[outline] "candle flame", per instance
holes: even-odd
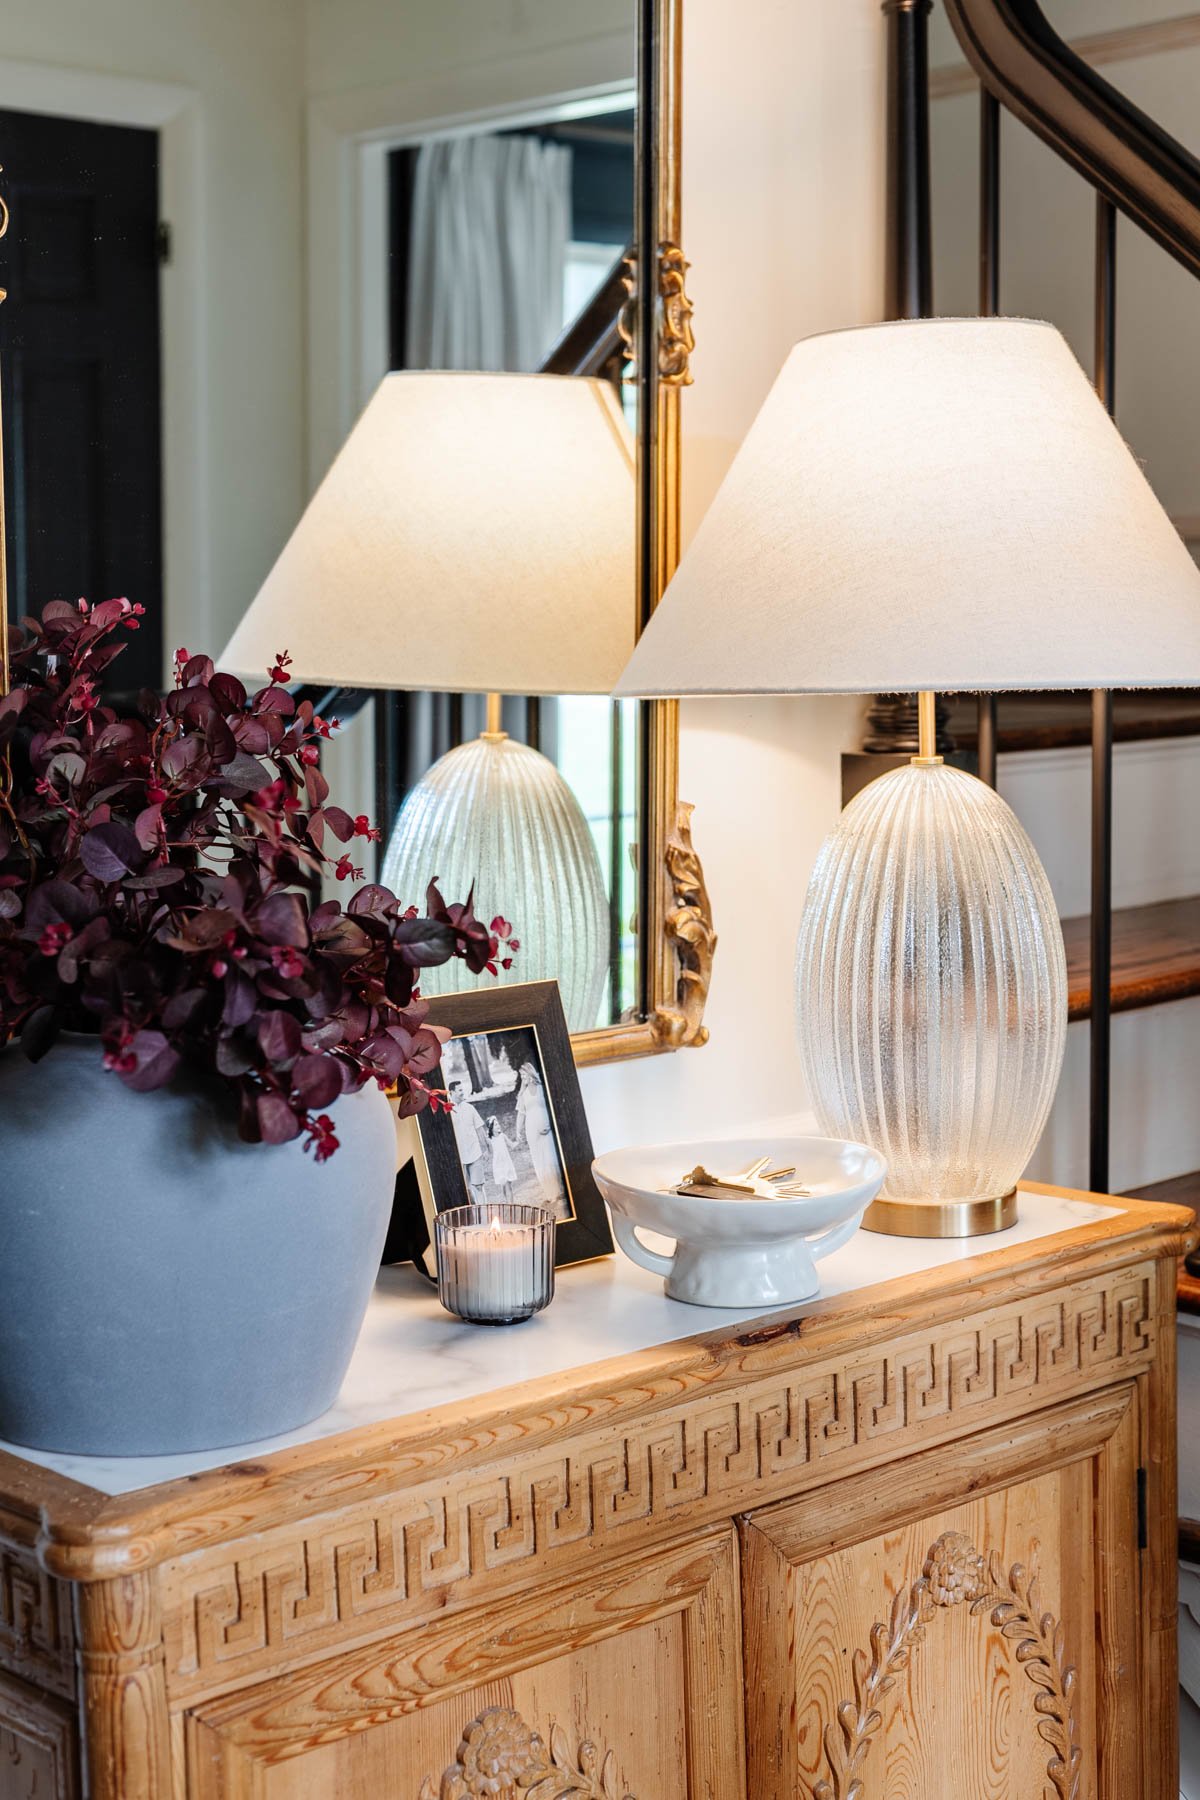
[[[492,1235],[499,1235],[501,1228],[498,1216],[493,1215],[490,1224],[490,1231]]]

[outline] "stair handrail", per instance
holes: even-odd
[[[1200,276],[1200,160],[1087,64],[1050,25],[1038,0],[945,0],[947,14],[966,58],[987,91],[1077,170],[1084,178],[1192,273]]]

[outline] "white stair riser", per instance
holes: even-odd
[[[1200,1089],[1200,998],[1196,997],[1114,1016],[1112,1023],[1112,1067],[1110,1188],[1114,1193],[1200,1168],[1200,1109],[1195,1102]],[[1082,1022],[1069,1026],[1062,1078],[1048,1125],[1028,1172],[1028,1179],[1081,1188],[1088,1186],[1088,1025]]]
[[[1114,833],[1113,886],[1115,907],[1133,906],[1200,893],[1200,737],[1116,745],[1114,753]],[[1044,864],[1062,917],[1085,915],[1090,907],[1090,750],[1078,748],[1005,754],[999,760],[999,788],[1029,833]]]

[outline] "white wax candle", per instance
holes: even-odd
[[[442,1245],[440,1268],[445,1302],[456,1312],[471,1317],[502,1320],[529,1311],[542,1300],[541,1257],[537,1250],[540,1228],[504,1225],[495,1217],[489,1222],[456,1227],[450,1242]]]

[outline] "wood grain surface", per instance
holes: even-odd
[[[189,1716],[189,1793],[199,1800],[259,1793],[280,1800],[317,1800],[333,1794],[416,1796],[427,1778],[435,1793],[469,1723],[492,1708],[513,1712],[547,1744],[553,1728],[561,1733],[577,1768],[591,1744],[598,1773],[611,1757],[612,1799],[740,1800],[743,1789],[742,1680],[735,1538],[729,1529],[658,1554],[623,1561],[599,1574],[578,1577],[549,1596],[535,1591],[480,1618],[448,1621],[197,1710]],[[610,1800],[598,1783],[559,1791]]]
[[[1111,1008],[1116,1012],[1135,1010],[1200,994],[1200,895],[1113,911]],[[1068,973],[1068,1017],[1073,1021],[1090,1016],[1090,920],[1087,916],[1062,921]]]
[[[760,1800],[816,1795],[822,1800],[850,1800],[860,1780],[862,1800],[944,1800],[952,1793],[988,1800],[1047,1794],[1121,1800],[1142,1790],[1136,1690],[1138,1570],[1134,1518],[1138,1440],[1136,1391],[1130,1386],[1096,1404],[1082,1402],[1023,1423],[1018,1441],[987,1433],[962,1456],[932,1451],[906,1465],[886,1486],[856,1477],[811,1500],[754,1514],[743,1528],[750,1790]],[[938,1598],[927,1577],[947,1534],[958,1534],[981,1553],[979,1600]],[[1051,1742],[1056,1693],[1067,1735]],[[1060,1750],[1067,1737],[1079,1750],[1078,1770]]]
[[[1174,1297],[1177,1260],[1195,1241],[1189,1211],[1129,1200],[1090,1224],[1017,1246],[979,1249],[956,1263],[508,1389],[112,1500],[15,1457],[0,1457],[0,1772],[0,1800],[74,1794],[75,1716],[82,1718],[86,1787],[95,1800],[470,1800],[485,1757],[539,1800],[743,1800],[742,1694],[753,1724],[749,1793],[849,1797],[861,1761],[866,1800],[990,1796],[1007,1767],[1014,1799],[1044,1794],[1052,1752],[1090,1800],[1167,1800],[1172,1777],[1175,1684]],[[954,1531],[971,1539],[990,1587],[952,1608],[921,1586]],[[1062,1710],[1064,1657],[1079,1671],[1069,1727]],[[954,1694],[975,1707],[975,1730],[964,1736]],[[745,1548],[740,1588],[733,1527],[740,1518]],[[1032,1713],[1038,1668],[1049,1712]],[[1030,1597],[1027,1572],[1037,1562],[1042,1598]],[[958,1757],[975,1787],[945,1775]]]

